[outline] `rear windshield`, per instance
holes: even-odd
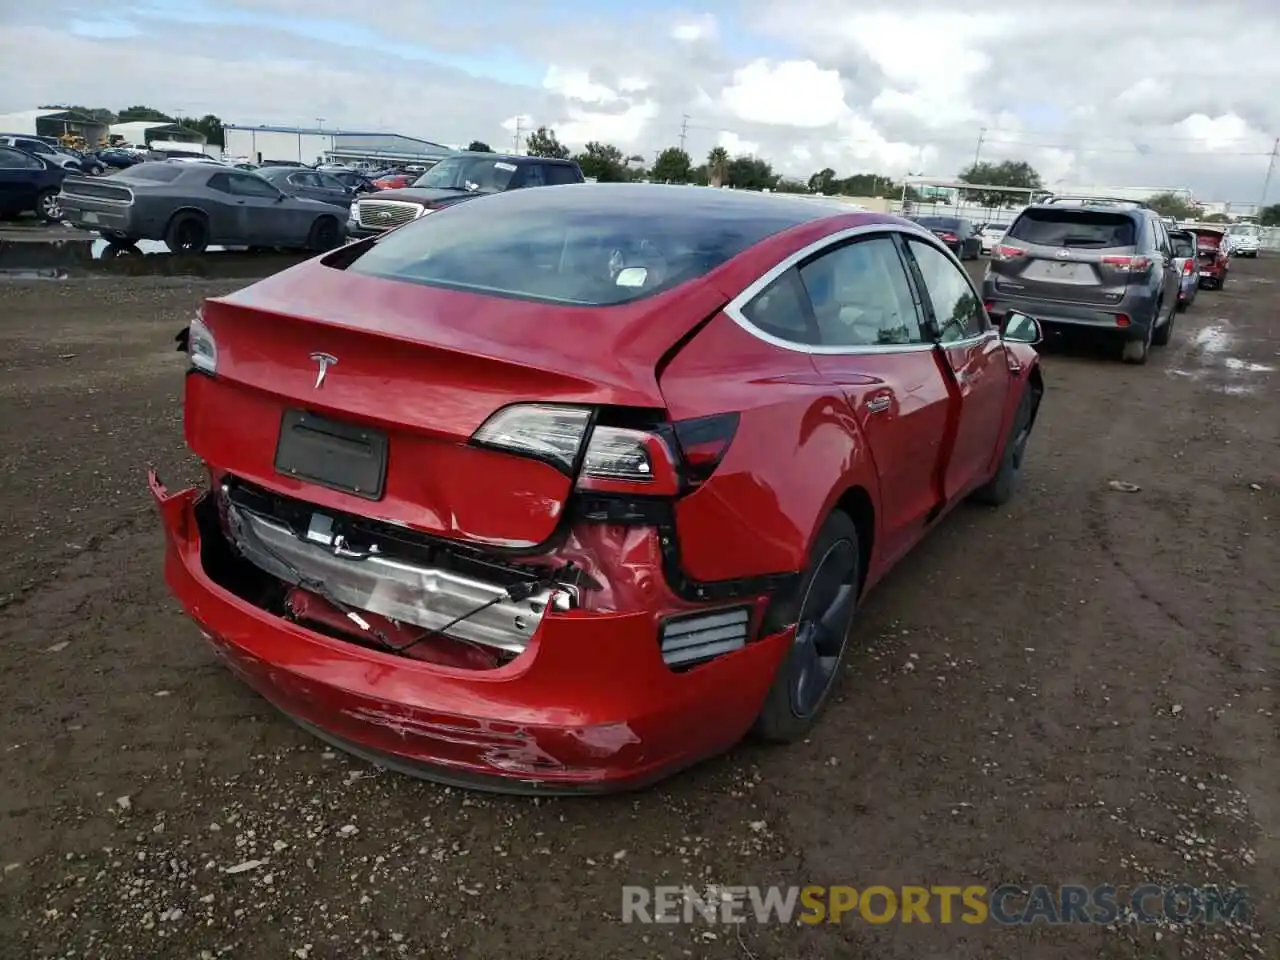
[[[934,216],[921,216],[916,219],[916,223],[931,229],[950,229],[954,230],[960,228],[960,220],[953,218]]]
[[[156,162],[139,164],[119,171],[110,175],[111,179],[133,181],[172,182],[184,173],[184,165],[177,163]]]
[[[1192,236],[1177,234],[1171,234],[1170,238],[1175,256],[1180,257],[1188,257],[1195,255],[1196,244]]]
[[[1197,244],[1199,248],[1216,250],[1220,247],[1222,236],[1215,233],[1208,233],[1206,234],[1197,234]]]
[[[423,217],[382,237],[347,267],[352,272],[454,289],[566,304],[604,306],[637,300],[701,276],[766,237],[814,216],[807,204],[800,217],[785,199],[770,200],[767,204],[699,203],[696,188],[639,186],[632,189],[614,187],[607,196],[572,185],[513,191],[469,200]],[[680,204],[665,202],[654,191],[688,191]]]
[[[1120,214],[1072,209],[1035,209],[1024,211],[1007,233],[1008,238],[1034,244],[1047,246],[1109,248],[1134,246],[1136,237],[1135,224],[1131,218]]]

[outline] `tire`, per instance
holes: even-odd
[[[202,216],[192,213],[179,213],[172,218],[165,232],[164,241],[171,254],[200,254],[208,247],[209,233],[207,222]]]
[[[315,221],[309,233],[307,240],[307,248],[312,251],[326,252],[335,248],[341,243],[341,231],[339,223],[333,216],[322,216]]]
[[[785,621],[796,623],[795,640],[781,662],[751,733],[758,739],[774,743],[792,743],[806,736],[826,707],[838,680],[858,599],[862,558],[857,527],[847,514],[836,510],[824,521],[811,548],[809,562],[791,606],[777,615]]]
[[[1015,494],[1022,461],[1032,426],[1033,402],[1031,390],[1024,387],[1001,456],[1000,462],[993,477],[969,496],[973,502],[994,507],[1008,503]]]
[[[1124,363],[1135,365],[1144,365],[1147,361],[1156,331],[1153,318],[1153,325],[1148,328],[1142,340],[1126,340],[1123,345],[1121,358]],[[1163,308],[1162,303],[1157,305],[1154,317],[1158,317]]]
[[[58,197],[60,192],[55,189],[48,189],[39,193],[35,202],[35,212],[40,219],[48,223],[56,223],[62,221],[62,213]]]
[[[1181,305],[1170,314],[1166,323],[1162,326],[1155,328],[1152,333],[1151,342],[1152,346],[1166,346],[1170,341],[1173,331],[1176,317]]]

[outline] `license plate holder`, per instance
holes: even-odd
[[[388,439],[384,433],[364,426],[337,421],[302,410],[287,410],[282,417],[274,463],[277,472],[369,500],[380,500],[384,493],[387,461]]]

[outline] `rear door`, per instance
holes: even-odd
[[[989,268],[997,291],[1009,295],[1049,301],[1095,305],[1102,307],[1120,304],[1130,283],[1146,283],[1152,269],[1163,269],[1149,257],[1138,255],[1139,225],[1133,216],[1114,211],[1072,208],[1032,207],[1022,212],[993,253]]]
[[[811,307],[816,347],[812,360],[821,375],[841,388],[871,451],[880,482],[882,542],[890,563],[915,543],[944,501],[943,480],[949,422],[954,403],[935,345],[922,332],[921,315],[894,232],[856,238],[800,265],[797,277]]]

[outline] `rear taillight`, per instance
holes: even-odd
[[[1187,259],[1184,263],[1184,268],[1182,272],[1184,276],[1190,276],[1194,274],[1194,264],[1191,259]]]
[[[601,493],[641,493],[651,495],[673,495],[679,492],[680,483],[676,459],[666,440],[657,432],[605,426],[598,426],[593,429],[578,479],[578,489]]]
[[[1102,264],[1120,272],[1129,273],[1141,273],[1150,269],[1152,265],[1152,259],[1146,256],[1138,255],[1136,256],[1103,256],[1101,260]]]
[[[591,417],[591,409],[584,407],[548,404],[517,404],[498,411],[485,421],[472,437],[473,443],[543,460],[568,473],[572,473]]]
[[[216,374],[218,354],[216,341],[211,331],[199,315],[191,321],[187,331],[186,344],[190,366],[194,370],[211,375]]]
[[[991,258],[997,261],[1010,261],[1027,255],[1026,249],[1005,245],[996,245],[992,251]]]
[[[957,241],[956,235],[949,233],[943,233],[938,235],[941,239],[948,243],[952,243]]]
[[[650,429],[593,424],[593,410],[580,406],[532,403],[511,405],[493,414],[473,435],[472,443],[542,460],[571,475],[577,470],[577,489],[594,492],[672,496],[704,482],[719,465],[736,431],[739,414],[731,413],[660,425]]]
[[[1129,316],[1122,314],[1116,314],[1116,325],[1119,327],[1128,327],[1131,322]]]

